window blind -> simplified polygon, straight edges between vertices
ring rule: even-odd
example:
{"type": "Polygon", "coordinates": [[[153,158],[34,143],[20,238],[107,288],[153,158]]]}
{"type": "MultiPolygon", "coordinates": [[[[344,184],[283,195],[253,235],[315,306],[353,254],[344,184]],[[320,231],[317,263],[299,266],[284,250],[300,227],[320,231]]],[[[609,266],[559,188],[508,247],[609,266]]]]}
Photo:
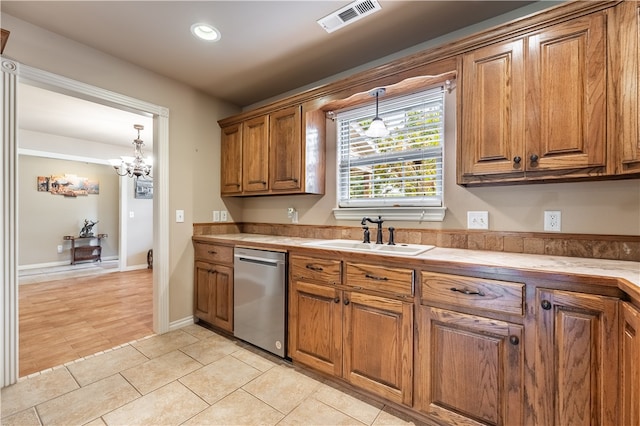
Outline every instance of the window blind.
{"type": "Polygon", "coordinates": [[[432,89],[400,97],[379,100],[379,114],[390,133],[387,137],[375,138],[366,137],[365,133],[375,115],[375,104],[336,112],[338,152],[338,207],[378,207],[407,206],[442,207],[443,190],[444,96],[443,86],[432,89]]]}

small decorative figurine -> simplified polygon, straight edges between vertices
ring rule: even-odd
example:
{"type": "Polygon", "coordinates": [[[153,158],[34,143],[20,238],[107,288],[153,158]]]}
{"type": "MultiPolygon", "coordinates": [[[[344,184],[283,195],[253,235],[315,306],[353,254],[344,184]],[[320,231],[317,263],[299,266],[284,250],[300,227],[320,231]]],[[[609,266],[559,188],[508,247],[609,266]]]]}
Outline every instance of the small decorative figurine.
{"type": "Polygon", "coordinates": [[[90,221],[86,219],[84,221],[84,225],[81,230],[80,233],[80,237],[93,237],[93,234],[92,229],[94,225],[98,223],[98,221],[90,221]]]}

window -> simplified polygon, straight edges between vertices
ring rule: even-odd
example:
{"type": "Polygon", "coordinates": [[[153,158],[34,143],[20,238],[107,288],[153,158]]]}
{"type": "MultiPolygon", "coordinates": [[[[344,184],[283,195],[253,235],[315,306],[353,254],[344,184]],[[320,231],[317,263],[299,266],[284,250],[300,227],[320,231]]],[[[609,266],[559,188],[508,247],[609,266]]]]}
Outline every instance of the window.
{"type": "Polygon", "coordinates": [[[375,104],[336,113],[338,153],[338,207],[344,208],[442,207],[443,193],[444,97],[444,89],[440,87],[396,98],[380,99],[379,114],[390,131],[389,137],[371,138],[364,135],[375,115],[375,104]]]}

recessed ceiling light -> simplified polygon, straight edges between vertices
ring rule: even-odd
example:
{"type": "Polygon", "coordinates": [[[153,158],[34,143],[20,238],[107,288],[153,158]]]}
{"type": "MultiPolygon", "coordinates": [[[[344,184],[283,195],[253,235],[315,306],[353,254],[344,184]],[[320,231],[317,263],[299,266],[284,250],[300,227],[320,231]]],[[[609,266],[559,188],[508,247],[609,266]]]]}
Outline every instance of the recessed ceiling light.
{"type": "Polygon", "coordinates": [[[212,26],[208,24],[200,23],[196,23],[191,26],[191,31],[193,35],[200,39],[207,41],[214,41],[212,42],[218,41],[221,37],[219,30],[212,26]]]}

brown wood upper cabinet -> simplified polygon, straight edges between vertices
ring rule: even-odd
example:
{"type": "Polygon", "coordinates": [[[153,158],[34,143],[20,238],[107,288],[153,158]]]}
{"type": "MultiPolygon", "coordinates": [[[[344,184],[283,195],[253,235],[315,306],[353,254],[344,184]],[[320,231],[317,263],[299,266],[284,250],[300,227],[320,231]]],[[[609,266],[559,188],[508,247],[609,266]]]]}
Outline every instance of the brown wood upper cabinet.
{"type": "Polygon", "coordinates": [[[304,111],[300,104],[238,121],[232,117],[221,121],[221,194],[232,196],[311,193],[318,194],[324,193],[324,135],[325,119],[322,111],[304,111]]]}
{"type": "Polygon", "coordinates": [[[616,175],[626,175],[640,173],[640,46],[640,2],[634,1],[623,1],[612,10],[610,27],[617,30],[609,32],[609,48],[610,84],[612,88],[610,96],[615,113],[610,115],[611,120],[609,124],[612,133],[610,138],[612,145],[617,147],[618,157],[615,164],[616,175]]]}
{"type": "Polygon", "coordinates": [[[607,108],[606,85],[607,81],[606,12],[598,12],[554,25],[517,38],[480,48],[464,55],[462,59],[462,88],[460,100],[462,113],[461,132],[458,141],[458,184],[499,183],[597,176],[607,173],[606,141],[607,108]]]}

